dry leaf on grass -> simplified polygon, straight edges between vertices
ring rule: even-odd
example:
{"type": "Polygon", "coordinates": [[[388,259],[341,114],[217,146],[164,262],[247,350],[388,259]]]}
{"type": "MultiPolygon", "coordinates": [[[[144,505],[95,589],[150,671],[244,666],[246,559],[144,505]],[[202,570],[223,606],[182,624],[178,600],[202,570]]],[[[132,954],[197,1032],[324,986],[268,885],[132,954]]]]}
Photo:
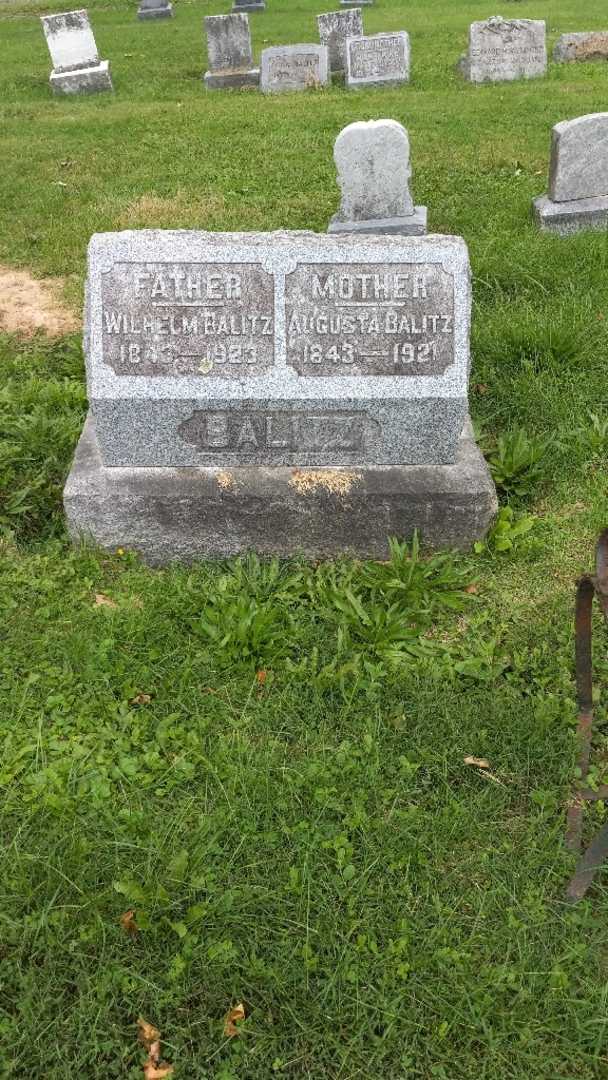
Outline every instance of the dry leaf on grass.
{"type": "Polygon", "coordinates": [[[256,676],[258,684],[261,687],[265,685],[267,678],[267,671],[262,669],[258,671],[256,676]]]}
{"type": "Polygon", "coordinates": [[[478,587],[475,583],[471,583],[465,588],[465,592],[468,594],[477,594],[478,592],[478,587]]]}
{"type": "Polygon", "coordinates": [[[230,1010],[227,1014],[224,1021],[224,1035],[229,1038],[232,1038],[239,1035],[239,1030],[235,1022],[245,1019],[245,1009],[243,1004],[239,1003],[230,1010]]]}
{"type": "Polygon", "coordinates": [[[138,1029],[138,1037],[148,1051],[149,1051],[152,1044],[160,1040],[160,1031],[151,1024],[142,1018],[140,1018],[137,1023],[138,1029]]]}
{"type": "Polygon", "coordinates": [[[470,766],[474,766],[480,769],[490,769],[490,764],[486,759],[478,758],[471,756],[467,756],[463,759],[465,764],[470,766]]]}
{"type": "Polygon", "coordinates": [[[142,705],[149,704],[152,699],[150,694],[144,693],[140,693],[134,696],[130,701],[130,704],[135,705],[142,705]]]}
{"type": "Polygon", "coordinates": [[[135,909],[130,909],[121,915],[120,920],[119,920],[123,930],[131,936],[134,936],[138,933],[139,929],[135,920],[135,909]]]}
{"type": "Polygon", "coordinates": [[[144,1065],[144,1076],[145,1080],[163,1080],[167,1077],[172,1075],[174,1071],[174,1067],[171,1065],[158,1065],[149,1060],[144,1065]]]}
{"type": "Polygon", "coordinates": [[[118,608],[116,602],[109,597],[101,593],[96,593],[94,602],[95,606],[104,606],[112,608],[118,608]]]}
{"type": "Polygon", "coordinates": [[[166,1063],[160,1062],[160,1031],[151,1024],[141,1018],[138,1021],[138,1032],[139,1038],[148,1052],[148,1058],[143,1067],[145,1080],[161,1080],[172,1075],[175,1067],[166,1063]]]}

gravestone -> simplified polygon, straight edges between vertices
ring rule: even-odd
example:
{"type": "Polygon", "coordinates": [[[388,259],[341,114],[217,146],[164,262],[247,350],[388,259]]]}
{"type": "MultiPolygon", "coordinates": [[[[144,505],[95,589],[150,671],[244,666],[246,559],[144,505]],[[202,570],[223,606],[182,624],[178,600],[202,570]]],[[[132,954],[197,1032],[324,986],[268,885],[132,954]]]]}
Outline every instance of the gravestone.
{"type": "Polygon", "coordinates": [[[249,22],[247,13],[233,13],[227,15],[207,16],[204,21],[207,39],[209,69],[204,76],[205,85],[209,89],[258,87],[260,75],[259,68],[254,68],[249,22]]]}
{"type": "Polygon", "coordinates": [[[337,170],[337,181],[342,193],[340,209],[329,224],[328,232],[398,233],[404,235],[422,235],[426,233],[427,207],[415,206],[409,188],[411,171],[408,133],[404,127],[394,120],[383,120],[352,123],[341,131],[335,142],[334,154],[337,170]]]}
{"type": "Polygon", "coordinates": [[[586,229],[605,229],[608,222],[608,112],[587,115],[556,124],[552,131],[548,194],[536,198],[533,203],[534,216],[541,229],[564,235],[586,229]]]}
{"type": "Polygon", "coordinates": [[[63,496],[71,535],[91,537],[104,548],[135,548],[150,564],[251,550],[286,555],[301,551],[314,558],[348,551],[361,556],[386,557],[388,535],[409,536],[417,528],[428,547],[467,547],[484,534],[496,508],[494,487],[468,426],[470,270],[465,241],[456,237],[324,236],[306,232],[231,234],[154,230],[95,235],[89,244],[84,336],[90,411],[63,496]]]}
{"type": "Polygon", "coordinates": [[[557,62],[566,62],[604,60],[608,60],[608,31],[595,31],[593,32],[579,32],[564,34],[558,40],[554,48],[553,59],[557,62]]]}
{"type": "Polygon", "coordinates": [[[409,35],[404,31],[390,33],[384,33],[347,39],[346,48],[347,65],[346,74],[346,86],[351,87],[408,83],[410,76],[410,48],[409,35]]]}
{"type": "Polygon", "coordinates": [[[169,0],[139,0],[139,4],[137,12],[138,19],[143,20],[159,19],[172,17],[173,13],[173,7],[169,0]]]}
{"type": "Polygon", "coordinates": [[[468,80],[476,83],[505,81],[542,76],[547,71],[546,29],[544,20],[507,19],[497,16],[470,25],[468,53],[460,60],[460,69],[468,80]]]}
{"type": "Polygon", "coordinates": [[[309,44],[297,44],[270,47],[262,51],[260,85],[263,93],[275,93],[287,91],[301,91],[327,85],[329,81],[329,60],[327,47],[323,45],[309,44]]]}
{"type": "Polygon", "coordinates": [[[375,0],[340,0],[341,7],[346,8],[351,8],[355,6],[359,7],[364,6],[371,6],[375,0]]]}
{"type": "Polygon", "coordinates": [[[252,11],[261,11],[265,10],[265,0],[234,0],[232,9],[232,13],[240,13],[252,11]]]}
{"type": "Polygon", "coordinates": [[[71,94],[113,90],[109,68],[109,62],[100,60],[86,9],[40,17],[53,65],[53,70],[50,76],[50,85],[55,92],[71,94]]]}
{"type": "Polygon", "coordinates": [[[362,12],[360,6],[349,10],[326,13],[317,16],[317,20],[320,42],[328,48],[330,70],[332,74],[346,72],[346,40],[350,37],[358,37],[363,35],[363,27],[362,12]]]}

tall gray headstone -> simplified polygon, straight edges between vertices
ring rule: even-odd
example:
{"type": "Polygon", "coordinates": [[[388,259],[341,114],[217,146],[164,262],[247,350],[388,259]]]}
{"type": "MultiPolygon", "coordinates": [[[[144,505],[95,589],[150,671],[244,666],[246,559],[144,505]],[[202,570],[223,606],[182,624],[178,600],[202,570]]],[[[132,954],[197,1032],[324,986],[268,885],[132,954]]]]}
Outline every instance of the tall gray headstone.
{"type": "Polygon", "coordinates": [[[247,13],[234,13],[226,15],[208,16],[204,20],[206,29],[209,68],[204,77],[205,85],[210,89],[258,87],[260,74],[259,68],[254,68],[249,22],[247,13]]]}
{"type": "Polygon", "coordinates": [[[154,20],[158,19],[169,18],[173,16],[173,7],[169,0],[140,0],[137,12],[137,16],[139,20],[154,20]]]}
{"type": "Polygon", "coordinates": [[[90,535],[104,547],[135,547],[149,563],[229,554],[253,548],[263,553],[331,555],[344,551],[378,558],[386,552],[388,535],[410,535],[417,527],[428,546],[469,546],[484,533],[496,508],[494,488],[468,428],[470,270],[465,243],[457,237],[324,236],[306,232],[219,234],[197,232],[141,231],[95,235],[89,244],[85,336],[90,413],[65,490],[65,507],[73,536],[90,535]]]}
{"type": "Polygon", "coordinates": [[[360,6],[353,9],[327,13],[316,16],[321,44],[327,46],[329,53],[330,73],[343,73],[346,69],[346,42],[348,37],[358,37],[363,35],[363,27],[362,12],[360,6]]]}
{"type": "Polygon", "coordinates": [[[409,137],[405,128],[393,119],[382,120],[352,123],[342,130],[336,140],[334,150],[338,184],[341,190],[341,202],[339,210],[329,225],[329,232],[397,233],[404,235],[421,235],[426,233],[427,207],[415,206],[409,188],[411,174],[409,137]]]}
{"type": "Polygon", "coordinates": [[[108,61],[100,60],[86,9],[80,9],[75,11],[40,17],[53,65],[53,70],[50,76],[50,85],[55,92],[70,94],[94,92],[113,89],[110,74],[108,61]]]}
{"type": "Polygon", "coordinates": [[[311,44],[296,44],[271,47],[262,50],[260,84],[262,92],[269,93],[310,90],[327,85],[329,81],[329,59],[327,46],[311,44]]]}
{"type": "Polygon", "coordinates": [[[506,81],[543,76],[547,69],[546,28],[544,20],[505,19],[497,15],[487,20],[472,23],[470,27],[468,53],[460,61],[461,71],[468,80],[476,83],[506,81]]]}
{"type": "Polygon", "coordinates": [[[404,31],[379,34],[347,39],[346,50],[347,67],[346,72],[346,86],[353,88],[363,86],[408,83],[410,76],[410,48],[409,35],[404,31]]]}
{"type": "Polygon", "coordinates": [[[537,222],[543,230],[553,231],[564,235],[584,229],[606,229],[608,221],[608,112],[587,115],[556,124],[552,130],[552,137],[548,194],[534,199],[533,208],[537,222]]]}
{"type": "Polygon", "coordinates": [[[556,62],[577,62],[603,60],[608,60],[608,31],[595,31],[591,32],[576,32],[561,35],[554,47],[553,58],[556,62]]]}

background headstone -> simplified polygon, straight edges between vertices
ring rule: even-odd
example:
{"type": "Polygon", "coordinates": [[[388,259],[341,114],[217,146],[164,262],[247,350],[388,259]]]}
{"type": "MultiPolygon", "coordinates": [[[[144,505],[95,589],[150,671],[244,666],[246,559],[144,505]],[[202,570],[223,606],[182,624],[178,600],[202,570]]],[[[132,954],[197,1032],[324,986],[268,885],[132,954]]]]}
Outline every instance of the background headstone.
{"type": "Polygon", "coordinates": [[[608,60],[608,31],[595,31],[593,32],[579,32],[564,34],[558,40],[554,48],[553,59],[557,62],[566,62],[604,60],[608,60]]]}
{"type": "Polygon", "coordinates": [[[265,10],[265,0],[234,0],[232,10],[233,13],[238,13],[252,11],[261,11],[265,10]]]}
{"type": "Polygon", "coordinates": [[[80,10],[54,15],[42,16],[41,20],[53,66],[50,78],[50,84],[54,91],[66,93],[93,92],[112,89],[108,62],[100,60],[86,9],[80,10]]]}
{"type": "Polygon", "coordinates": [[[386,535],[410,535],[417,526],[427,544],[467,547],[484,533],[497,505],[491,479],[467,427],[470,311],[470,271],[466,244],[456,237],[324,236],[306,232],[230,234],[154,230],[95,235],[89,245],[85,334],[90,414],[64,495],[72,535],[90,534],[103,546],[137,548],[149,562],[223,554],[254,547],[263,552],[329,554],[347,550],[370,555],[386,550],[386,535]]]}
{"type": "Polygon", "coordinates": [[[346,72],[346,41],[348,37],[358,37],[363,35],[363,27],[362,12],[360,7],[318,15],[317,20],[320,42],[328,48],[329,54],[330,72],[335,73],[346,72]]]}
{"type": "Polygon", "coordinates": [[[253,56],[248,16],[245,12],[205,17],[209,68],[204,77],[205,84],[209,89],[251,86],[258,86],[260,73],[258,68],[253,68],[253,56]]]}
{"type": "Polygon", "coordinates": [[[305,90],[327,85],[329,81],[329,60],[327,47],[323,45],[309,44],[297,44],[271,47],[262,51],[260,83],[262,92],[267,93],[305,90]]]}
{"type": "Polygon", "coordinates": [[[139,0],[139,4],[137,12],[138,19],[142,20],[159,19],[172,17],[173,13],[173,7],[169,0],[139,0]]]}
{"type": "Polygon", "coordinates": [[[496,15],[487,20],[471,23],[469,31],[469,50],[460,63],[461,70],[467,79],[473,82],[511,81],[516,79],[537,77],[546,74],[547,62],[545,22],[540,20],[516,19],[504,19],[496,15]]]}
{"type": "Polygon", "coordinates": [[[391,118],[375,121],[352,123],[341,131],[335,142],[334,154],[337,170],[337,181],[342,193],[339,211],[331,221],[328,232],[399,233],[403,235],[423,235],[426,231],[427,207],[415,207],[409,188],[411,173],[409,140],[407,130],[391,118]]]}
{"type": "Polygon", "coordinates": [[[535,199],[533,204],[536,220],[542,229],[566,234],[588,228],[605,229],[608,221],[608,112],[588,115],[554,125],[552,136],[548,194],[535,199]]]}
{"type": "Polygon", "coordinates": [[[410,48],[409,35],[404,31],[390,33],[384,33],[348,39],[346,47],[347,60],[346,83],[348,87],[389,84],[409,83],[410,73],[410,48]]]}

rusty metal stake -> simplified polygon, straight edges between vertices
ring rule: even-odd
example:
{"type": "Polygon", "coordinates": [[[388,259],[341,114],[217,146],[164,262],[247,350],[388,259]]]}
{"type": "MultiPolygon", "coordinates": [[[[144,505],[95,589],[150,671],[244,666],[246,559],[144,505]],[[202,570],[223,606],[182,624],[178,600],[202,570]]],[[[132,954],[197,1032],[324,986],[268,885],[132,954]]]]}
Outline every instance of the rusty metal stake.
{"type": "MultiPolygon", "coordinates": [[[[580,748],[579,767],[582,784],[588,779],[593,723],[592,630],[593,601],[595,596],[608,621],[608,527],[600,534],[596,551],[596,575],[585,575],[580,581],[577,588],[575,615],[575,646],[578,717],[578,736],[580,748]]],[[[584,896],[591,884],[597,871],[608,856],[608,821],[601,828],[580,858],[574,875],[567,886],[566,899],[574,904],[584,896]]],[[[581,854],[583,815],[585,803],[608,798],[608,785],[603,785],[595,790],[585,786],[576,792],[568,810],[566,840],[568,848],[575,853],[581,854]]]]}

